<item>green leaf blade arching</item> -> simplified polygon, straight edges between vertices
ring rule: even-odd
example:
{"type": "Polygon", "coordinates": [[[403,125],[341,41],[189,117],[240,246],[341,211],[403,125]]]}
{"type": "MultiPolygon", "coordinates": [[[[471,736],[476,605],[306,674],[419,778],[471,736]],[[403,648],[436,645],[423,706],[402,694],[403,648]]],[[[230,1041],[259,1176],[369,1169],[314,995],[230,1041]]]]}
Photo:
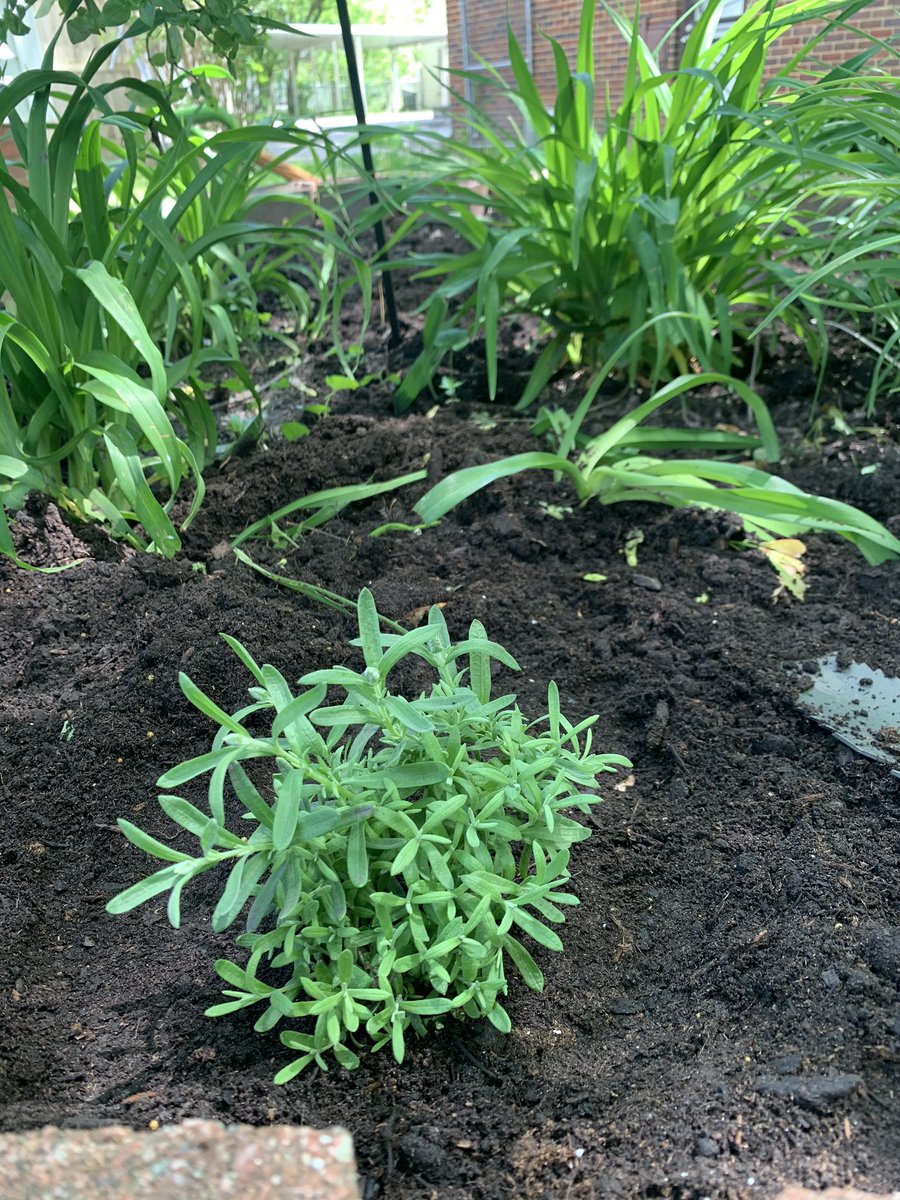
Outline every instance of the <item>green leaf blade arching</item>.
{"type": "Polygon", "coordinates": [[[85,267],[78,269],[75,273],[110,317],[139,350],[150,371],[154,394],[158,400],[163,400],[168,390],[165,368],[161,353],[149,332],[131,293],[121,281],[112,275],[100,261],[93,261],[85,267]]]}
{"type": "Polygon", "coordinates": [[[436,485],[413,507],[425,522],[436,521],[479,490],[493,483],[526,470],[537,469],[559,471],[579,480],[580,476],[572,464],[556,455],[539,452],[530,452],[502,459],[490,464],[463,469],[449,476],[436,485]]]}

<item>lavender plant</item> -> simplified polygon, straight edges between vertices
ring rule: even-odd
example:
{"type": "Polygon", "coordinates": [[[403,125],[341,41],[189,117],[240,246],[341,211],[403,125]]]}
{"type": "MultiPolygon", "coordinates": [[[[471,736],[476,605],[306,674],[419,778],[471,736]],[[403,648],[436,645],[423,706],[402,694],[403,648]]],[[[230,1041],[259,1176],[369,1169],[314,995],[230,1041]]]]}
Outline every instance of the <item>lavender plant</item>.
{"type": "Polygon", "coordinates": [[[491,698],[491,662],[517,670],[515,660],[473,620],[466,639],[453,645],[441,609],[432,607],[425,627],[384,634],[371,592],[361,591],[357,608],[363,671],[339,666],[305,675],[296,696],[276,667],[258,665],[239,642],[222,635],[254,678],[251,703],[231,716],[182,675],[180,686],[191,703],[220,725],[211,750],[164,773],[160,803],[168,816],[200,841],[194,856],[158,841],[124,819],[118,822],[127,839],[167,865],[110,900],[108,911],[121,914],[167,891],[169,920],[179,925],[181,891],[190,880],[218,866],[231,868],[211,920],[215,932],[229,928],[246,909],[245,930],[236,939],[247,961],[220,960],[215,969],[228,986],[225,1002],[208,1009],[210,1017],[258,1006],[257,1032],[287,1023],[280,1040],[297,1055],[275,1076],[284,1084],[313,1062],[325,1069],[327,1055],[354,1069],[362,1036],[403,1062],[407,1036],[442,1018],[486,1017],[503,1033],[511,1028],[503,1003],[510,962],[531,989],[542,990],[544,978],[529,946],[558,951],[563,945],[554,928],[577,898],[566,890],[570,847],[590,834],[569,812],[587,813],[600,800],[593,790],[598,775],[629,764],[622,756],[592,751],[591,717],[574,726],[560,711],[557,686],[549,683],[547,715],[528,723],[511,694],[491,698]],[[409,655],[422,660],[435,674],[430,690],[411,700],[390,691],[389,675],[409,655]],[[210,772],[206,811],[169,791],[210,772]],[[269,782],[252,783],[242,763],[262,759],[269,782]],[[268,735],[251,733],[245,722],[260,713],[272,719],[268,735]],[[328,702],[336,687],[345,694],[339,703],[328,702]]]}

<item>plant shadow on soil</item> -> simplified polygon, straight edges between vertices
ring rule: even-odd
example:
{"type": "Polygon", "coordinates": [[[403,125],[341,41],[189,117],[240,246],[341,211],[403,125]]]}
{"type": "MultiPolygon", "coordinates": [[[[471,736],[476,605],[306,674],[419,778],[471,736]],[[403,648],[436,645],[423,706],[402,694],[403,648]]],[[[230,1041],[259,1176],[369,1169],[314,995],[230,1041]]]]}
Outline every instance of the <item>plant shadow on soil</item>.
{"type": "MultiPolygon", "coordinates": [[[[758,554],[727,549],[728,522],[704,514],[642,506],[580,509],[556,521],[539,503],[571,504],[566,489],[537,474],[504,481],[419,535],[368,533],[387,520],[411,521],[417,490],[354,507],[285,554],[283,572],[350,596],[370,585],[384,614],[400,620],[437,601],[456,635],[476,616],[522,663],[521,675],[499,671],[496,685],[538,716],[551,676],[572,719],[598,712],[598,747],[632,757],[633,775],[604,778],[592,839],[573,849],[572,885],[582,901],[562,929],[565,955],[536,951],[547,978],[541,996],[511,982],[511,1035],[456,1021],[411,1044],[402,1068],[385,1052],[365,1056],[358,1072],[308,1073],[280,1090],[270,1080],[287,1055],[276,1035],[254,1035],[244,1013],[209,1021],[202,1013],[220,994],[212,963],[232,945],[207,924],[215,880],[199,881],[179,932],[166,924],[164,898],[118,919],[104,913],[106,900],[152,867],[115,829],[121,815],[166,838],[174,832],[156,805],[154,780],[167,767],[207,748],[213,729],[180,695],[176,672],[185,670],[225,708],[241,704],[249,681],[216,635],[225,630],[290,677],[352,657],[349,621],[257,576],[220,549],[244,525],[296,496],[335,484],[387,478],[431,460],[434,473],[532,446],[527,424],[501,404],[489,412],[497,427],[477,429],[465,404],[401,420],[387,416],[389,390],[370,389],[290,446],[275,439],[211,477],[207,502],[177,562],[128,553],[79,528],[89,560],[55,577],[0,568],[0,795],[5,813],[0,848],[0,1122],[6,1131],[47,1123],[80,1126],[210,1117],[241,1122],[344,1123],[354,1134],[366,1200],[553,1198],[564,1200],[773,1196],[784,1181],[888,1190],[900,1179],[898,1074],[900,947],[897,780],[881,765],[858,758],[793,708],[791,664],[839,649],[891,674],[900,671],[896,565],[871,569],[847,543],[810,538],[808,600],[772,602],[775,579],[758,554]],[[635,570],[620,553],[630,529],[644,532],[635,570]]],[[[900,506],[897,443],[889,437],[807,454],[791,477],[896,521],[900,506]]],[[[68,556],[73,535],[41,504],[30,514],[33,555],[68,556]]],[[[774,364],[766,381],[774,398],[795,366],[774,364]]],[[[284,552],[255,548],[273,569],[284,552]]],[[[797,411],[786,404],[775,415],[788,424],[797,411]]]]}

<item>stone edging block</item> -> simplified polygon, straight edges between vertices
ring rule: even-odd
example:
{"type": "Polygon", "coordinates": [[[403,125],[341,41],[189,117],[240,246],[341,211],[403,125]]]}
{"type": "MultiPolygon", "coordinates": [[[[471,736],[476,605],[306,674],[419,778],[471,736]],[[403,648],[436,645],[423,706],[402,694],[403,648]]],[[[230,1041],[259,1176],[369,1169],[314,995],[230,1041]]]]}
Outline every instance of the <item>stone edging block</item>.
{"type": "Polygon", "coordinates": [[[878,1195],[851,1187],[831,1187],[825,1190],[811,1190],[793,1185],[780,1192],[776,1200],[900,1200],[900,1192],[894,1192],[888,1195],[878,1195]]]}
{"type": "Polygon", "coordinates": [[[300,1200],[359,1200],[353,1145],[349,1132],[339,1126],[322,1130],[283,1125],[258,1128],[206,1120],[189,1120],[151,1132],[116,1125],[89,1130],[63,1130],[53,1127],[0,1136],[0,1196],[5,1200],[165,1200],[300,1200]]]}

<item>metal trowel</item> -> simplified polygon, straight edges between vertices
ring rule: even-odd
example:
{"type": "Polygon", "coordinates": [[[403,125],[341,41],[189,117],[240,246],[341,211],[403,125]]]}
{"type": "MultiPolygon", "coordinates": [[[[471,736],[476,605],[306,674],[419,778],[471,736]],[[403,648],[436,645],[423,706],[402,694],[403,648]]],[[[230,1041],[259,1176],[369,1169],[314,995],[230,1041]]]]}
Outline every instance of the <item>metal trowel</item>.
{"type": "Polygon", "coordinates": [[[828,730],[838,740],[860,754],[891,766],[893,775],[900,777],[900,678],[889,676],[863,663],[851,662],[846,666],[839,666],[837,655],[833,654],[817,659],[817,671],[812,674],[812,686],[797,696],[797,705],[828,730]]]}

